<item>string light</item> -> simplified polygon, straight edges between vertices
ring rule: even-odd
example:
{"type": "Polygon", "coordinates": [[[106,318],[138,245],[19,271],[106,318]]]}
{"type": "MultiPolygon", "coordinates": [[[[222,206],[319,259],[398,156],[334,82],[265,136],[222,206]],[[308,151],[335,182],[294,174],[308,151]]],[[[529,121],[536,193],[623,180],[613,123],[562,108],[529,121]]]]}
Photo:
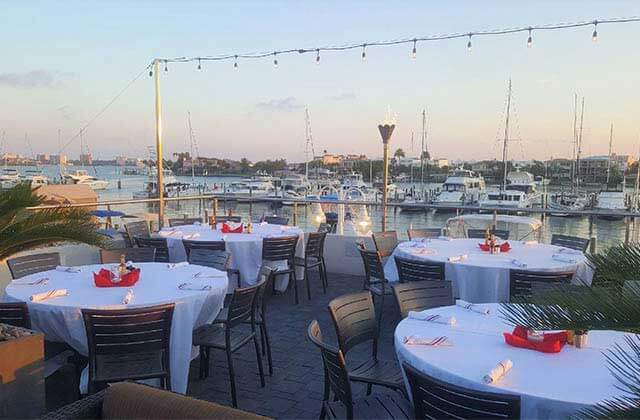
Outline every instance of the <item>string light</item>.
{"type": "Polygon", "coordinates": [[[167,72],[168,72],[168,68],[167,63],[169,61],[165,60],[164,61],[165,65],[164,67],[164,71],[167,72]]]}
{"type": "Polygon", "coordinates": [[[181,63],[198,61],[199,68],[202,61],[234,61],[234,68],[238,69],[238,59],[253,59],[272,58],[275,65],[277,60],[276,55],[287,54],[301,54],[316,51],[316,64],[320,63],[320,51],[346,51],[356,49],[362,49],[361,58],[366,62],[366,46],[390,46],[408,44],[414,44],[410,57],[415,59],[417,51],[417,42],[449,40],[468,37],[467,48],[472,51],[472,36],[494,36],[528,32],[527,46],[532,47],[532,31],[551,31],[563,29],[593,26],[592,41],[597,42],[597,24],[614,24],[636,22],[640,22],[639,16],[584,21],[519,27],[500,29],[494,29],[470,32],[452,33],[441,35],[428,36],[376,41],[365,43],[347,43],[343,44],[310,48],[311,49],[302,48],[278,50],[272,52],[250,53],[230,55],[201,56],[191,58],[187,57],[169,58],[155,58],[156,61],[165,63],[165,71],[168,62],[181,63]]]}
{"type": "Polygon", "coordinates": [[[273,53],[274,57],[273,63],[276,68],[278,65],[278,61],[276,57],[277,53],[278,52],[275,52],[273,53]]]}
{"type": "Polygon", "coordinates": [[[150,70],[149,73],[149,77],[153,77],[153,70],[150,70]]]}
{"type": "Polygon", "coordinates": [[[200,70],[202,69],[201,64],[201,58],[198,58],[198,64],[197,69],[200,70]]]}

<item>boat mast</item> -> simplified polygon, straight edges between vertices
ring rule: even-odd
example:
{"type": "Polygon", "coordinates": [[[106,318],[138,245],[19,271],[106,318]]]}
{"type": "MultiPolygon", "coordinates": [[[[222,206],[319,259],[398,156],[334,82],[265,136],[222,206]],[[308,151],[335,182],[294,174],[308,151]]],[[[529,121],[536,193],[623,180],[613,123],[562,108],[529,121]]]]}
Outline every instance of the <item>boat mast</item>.
{"type": "Polygon", "coordinates": [[[577,145],[578,141],[577,126],[577,110],[578,98],[577,93],[574,93],[574,97],[573,130],[573,152],[572,156],[574,160],[572,163],[572,170],[571,175],[572,179],[572,187],[575,193],[577,185],[576,177],[577,157],[577,145]]]}
{"type": "Polygon", "coordinates": [[[80,163],[82,168],[84,169],[84,161],[82,157],[83,153],[83,130],[81,127],[79,135],[80,141],[80,163]]]}
{"type": "Polygon", "coordinates": [[[188,112],[188,125],[190,141],[191,168],[192,182],[193,183],[195,183],[195,168],[194,143],[194,139],[192,126],[191,121],[191,115],[189,110],[188,112]]]}
{"type": "Polygon", "coordinates": [[[423,198],[424,200],[424,162],[426,147],[425,143],[426,139],[426,111],[427,110],[423,109],[422,114],[422,127],[421,150],[420,158],[421,168],[421,186],[423,198]]]}
{"type": "Polygon", "coordinates": [[[580,124],[579,128],[577,148],[576,161],[576,187],[579,187],[580,179],[580,161],[582,145],[583,126],[584,116],[584,109],[585,101],[583,96],[582,100],[581,109],[580,124]]]}
{"type": "Polygon", "coordinates": [[[612,146],[613,130],[613,123],[611,123],[610,130],[609,151],[608,156],[607,167],[606,188],[608,189],[610,179],[611,165],[612,146]]]}
{"type": "Polygon", "coordinates": [[[507,104],[506,111],[505,126],[503,146],[502,160],[504,169],[503,176],[502,191],[506,190],[507,178],[507,172],[508,170],[507,165],[508,145],[509,133],[510,111],[511,104],[512,86],[512,82],[509,78],[508,89],[507,104]]]}
{"type": "Polygon", "coordinates": [[[638,211],[639,200],[638,193],[639,195],[640,179],[640,151],[639,153],[639,157],[637,163],[637,168],[635,186],[635,190],[634,194],[635,200],[635,211],[638,211]]]}
{"type": "MultiPolygon", "coordinates": [[[[414,149],[414,133],[412,130],[411,134],[410,153],[412,155],[413,155],[414,149]]],[[[410,182],[413,188],[413,166],[413,161],[411,161],[410,166],[410,182]]]]}
{"type": "Polygon", "coordinates": [[[311,141],[312,143],[311,137],[310,118],[308,108],[305,108],[305,175],[308,181],[309,150],[309,146],[313,147],[311,141]]]}

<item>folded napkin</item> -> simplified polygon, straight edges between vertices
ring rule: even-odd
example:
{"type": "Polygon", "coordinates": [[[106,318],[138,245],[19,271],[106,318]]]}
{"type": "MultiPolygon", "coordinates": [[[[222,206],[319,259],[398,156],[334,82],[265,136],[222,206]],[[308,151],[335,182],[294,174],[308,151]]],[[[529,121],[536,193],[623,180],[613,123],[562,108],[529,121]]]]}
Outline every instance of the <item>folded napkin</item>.
{"type": "Polygon", "coordinates": [[[182,283],[178,285],[178,289],[183,290],[187,290],[206,291],[211,290],[211,286],[210,285],[198,284],[191,283],[185,282],[187,283],[182,283]]]}
{"type": "Polygon", "coordinates": [[[454,344],[448,340],[446,336],[442,336],[433,338],[429,338],[414,336],[405,336],[404,340],[404,344],[408,345],[412,345],[437,346],[451,346],[454,344]]]}
{"type": "Polygon", "coordinates": [[[468,255],[466,254],[461,254],[463,255],[452,256],[448,257],[448,261],[451,262],[458,262],[466,260],[468,257],[468,255]]]}
{"type": "Polygon", "coordinates": [[[564,248],[564,247],[559,250],[559,253],[570,255],[584,255],[584,253],[582,251],[576,250],[569,248],[564,248]]]}
{"type": "Polygon", "coordinates": [[[428,243],[422,240],[411,240],[413,241],[409,242],[409,247],[414,248],[426,248],[429,246],[428,243]]]}
{"type": "Polygon", "coordinates": [[[193,275],[193,279],[200,278],[226,278],[227,274],[224,272],[210,272],[202,273],[204,272],[199,272],[193,275]]]}
{"type": "Polygon", "coordinates": [[[241,223],[230,222],[226,222],[222,224],[221,232],[226,233],[243,233],[243,224],[241,223]]]}
{"type": "Polygon", "coordinates": [[[28,286],[41,285],[45,285],[48,283],[49,279],[45,277],[35,280],[23,280],[17,279],[19,280],[14,280],[9,284],[14,285],[24,285],[28,286]]]}
{"type": "Polygon", "coordinates": [[[515,347],[525,348],[547,353],[557,353],[561,351],[563,346],[567,343],[567,331],[544,333],[536,333],[529,330],[522,326],[516,326],[512,333],[503,333],[505,341],[508,344],[515,347]]]}
{"type": "Polygon", "coordinates": [[[453,239],[447,236],[439,236],[437,239],[445,241],[450,241],[453,239]]]}
{"type": "Polygon", "coordinates": [[[57,297],[67,296],[68,294],[67,289],[54,289],[49,291],[36,294],[30,296],[30,301],[35,302],[41,302],[45,300],[57,297]]]}
{"type": "Polygon", "coordinates": [[[187,239],[188,240],[197,238],[201,236],[200,233],[193,233],[191,234],[183,235],[183,239],[187,239]]]}
{"type": "Polygon", "coordinates": [[[69,267],[58,265],[60,266],[56,266],[56,271],[72,273],[78,273],[81,271],[80,268],[76,267],[69,267]]]}
{"type": "Polygon", "coordinates": [[[427,255],[435,255],[436,253],[436,251],[432,249],[419,247],[415,247],[417,248],[410,248],[409,251],[410,252],[414,254],[427,255]]]}
{"type": "Polygon", "coordinates": [[[575,259],[568,255],[565,255],[558,253],[552,255],[552,258],[557,261],[568,263],[575,263],[578,261],[575,259]]]}
{"type": "Polygon", "coordinates": [[[525,245],[538,245],[539,243],[538,241],[534,240],[529,240],[521,242],[525,245]]]}
{"type": "Polygon", "coordinates": [[[527,267],[527,263],[521,261],[517,259],[512,259],[511,262],[512,264],[521,268],[525,268],[527,267]]]}
{"type": "Polygon", "coordinates": [[[444,316],[436,314],[429,314],[423,311],[419,312],[417,311],[410,311],[408,314],[408,318],[411,319],[432,322],[440,324],[449,325],[456,325],[457,321],[455,317],[451,316],[444,316]]]}
{"type": "Polygon", "coordinates": [[[127,290],[127,292],[124,297],[122,302],[124,305],[128,305],[129,304],[133,301],[134,297],[134,295],[133,288],[132,290],[131,288],[127,290]]]}
{"type": "Polygon", "coordinates": [[[485,315],[489,315],[490,313],[490,309],[479,305],[473,304],[463,300],[459,299],[456,300],[456,305],[465,309],[481,314],[485,315]]]}
{"type": "Polygon", "coordinates": [[[189,263],[185,261],[181,262],[175,263],[168,263],[167,266],[169,269],[173,269],[182,267],[190,265],[189,264],[189,263]]]}
{"type": "Polygon", "coordinates": [[[506,374],[513,366],[512,360],[506,359],[497,364],[497,366],[492,369],[488,374],[484,375],[483,380],[486,384],[490,384],[496,382],[506,374]]]}

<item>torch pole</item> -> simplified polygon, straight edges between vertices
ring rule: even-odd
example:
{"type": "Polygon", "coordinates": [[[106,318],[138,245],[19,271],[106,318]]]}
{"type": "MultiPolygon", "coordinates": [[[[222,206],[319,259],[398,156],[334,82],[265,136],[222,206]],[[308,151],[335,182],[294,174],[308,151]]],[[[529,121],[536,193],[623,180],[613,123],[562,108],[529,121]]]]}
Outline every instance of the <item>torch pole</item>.
{"type": "Polygon", "coordinates": [[[162,124],[162,115],[160,84],[160,60],[155,60],[153,64],[154,69],[155,93],[155,111],[156,117],[155,121],[156,127],[156,148],[157,170],[157,188],[159,201],[158,214],[158,227],[160,230],[163,226],[164,218],[164,187],[163,164],[162,124]]]}
{"type": "Polygon", "coordinates": [[[383,188],[382,199],[383,203],[382,224],[382,231],[384,232],[386,231],[387,213],[388,187],[388,147],[389,149],[388,141],[384,141],[383,146],[383,188]]]}

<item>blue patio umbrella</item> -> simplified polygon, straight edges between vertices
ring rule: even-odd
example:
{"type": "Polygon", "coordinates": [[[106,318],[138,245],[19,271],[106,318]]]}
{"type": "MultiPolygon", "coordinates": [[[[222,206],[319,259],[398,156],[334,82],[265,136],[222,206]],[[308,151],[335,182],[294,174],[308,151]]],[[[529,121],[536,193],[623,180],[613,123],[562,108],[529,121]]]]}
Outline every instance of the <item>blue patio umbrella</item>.
{"type": "Polygon", "coordinates": [[[90,214],[97,217],[118,217],[125,216],[125,213],[119,211],[107,210],[94,210],[96,211],[91,211],[90,214]]]}

